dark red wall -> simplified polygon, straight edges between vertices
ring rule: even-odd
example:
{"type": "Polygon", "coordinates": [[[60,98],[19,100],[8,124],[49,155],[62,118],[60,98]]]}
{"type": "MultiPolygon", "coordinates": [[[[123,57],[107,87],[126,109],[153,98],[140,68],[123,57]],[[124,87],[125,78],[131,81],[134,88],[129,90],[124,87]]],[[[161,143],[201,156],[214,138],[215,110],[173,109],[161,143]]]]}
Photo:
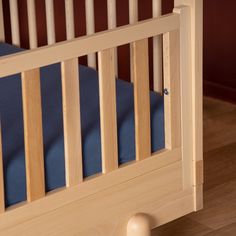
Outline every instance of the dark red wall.
{"type": "Polygon", "coordinates": [[[229,0],[225,1],[219,0],[205,0],[204,3],[204,88],[205,94],[227,100],[231,101],[236,102],[236,13],[235,15],[236,1],[234,0],[229,0]]]}
{"type": "MultiPolygon", "coordinates": [[[[236,0],[228,0],[224,2],[221,0],[204,0],[204,90],[205,94],[227,100],[236,102],[236,26],[235,28],[236,17],[235,10],[236,4],[236,0]]],[[[66,39],[64,6],[64,0],[54,0],[55,9],[56,35],[57,41],[61,41],[66,39]]],[[[46,33],[45,0],[36,0],[39,43],[41,45],[45,45],[47,36],[46,33]]],[[[85,34],[85,0],[74,0],[75,10],[76,36],[80,36],[85,34]]],[[[96,31],[106,30],[107,26],[106,0],[95,0],[95,9],[96,31]]],[[[28,48],[28,36],[27,23],[26,0],[18,0],[20,13],[20,20],[21,35],[21,39],[23,47],[28,48]]],[[[127,44],[126,46],[119,48],[119,74],[121,78],[129,78],[129,48],[127,44]]],[[[124,25],[128,23],[128,0],[119,0],[117,3],[118,25],[124,25]]],[[[151,17],[151,4],[152,0],[139,0],[139,12],[140,20],[151,17]]],[[[4,6],[4,13],[6,21],[6,37],[8,42],[11,42],[11,34],[9,28],[10,19],[9,18],[9,0],[3,0],[4,6]]],[[[164,13],[170,12],[173,8],[173,0],[163,0],[163,9],[164,13]]],[[[81,62],[86,64],[86,58],[82,58],[81,62]]]]}

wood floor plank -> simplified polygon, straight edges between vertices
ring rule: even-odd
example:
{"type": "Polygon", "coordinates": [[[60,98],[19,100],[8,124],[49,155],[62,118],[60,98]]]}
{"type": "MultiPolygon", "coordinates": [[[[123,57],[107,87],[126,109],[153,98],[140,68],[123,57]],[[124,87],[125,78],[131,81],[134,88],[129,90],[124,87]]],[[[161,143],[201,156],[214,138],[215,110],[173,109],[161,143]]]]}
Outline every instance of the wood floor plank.
{"type": "Polygon", "coordinates": [[[216,148],[222,147],[229,144],[234,143],[236,142],[236,109],[234,110],[226,113],[222,113],[222,115],[212,118],[208,119],[204,121],[204,152],[207,152],[216,148]]]}
{"type": "Polygon", "coordinates": [[[203,210],[188,216],[193,220],[197,221],[199,223],[216,230],[236,222],[236,180],[223,184],[205,192],[204,195],[204,208],[203,210]]]}
{"type": "Polygon", "coordinates": [[[184,217],[162,226],[152,231],[152,236],[173,236],[177,235],[182,236],[204,236],[208,233],[212,231],[211,229],[201,224],[200,224],[193,220],[186,217],[184,217]]]}
{"type": "Polygon", "coordinates": [[[229,225],[218,230],[212,231],[211,233],[204,235],[207,236],[235,236],[236,234],[236,223],[232,223],[234,224],[229,225]]]}
{"type": "Polygon", "coordinates": [[[174,235],[189,236],[195,235],[210,236],[236,236],[236,105],[209,98],[204,98],[204,180],[205,184],[204,189],[204,209],[196,213],[191,214],[154,230],[152,236],[170,236],[174,235]]]}
{"type": "Polygon", "coordinates": [[[204,97],[203,102],[204,120],[218,116],[228,112],[232,111],[236,109],[236,105],[231,103],[226,102],[211,98],[207,97],[204,97]]]}
{"type": "Polygon", "coordinates": [[[204,190],[206,191],[213,188],[225,183],[235,180],[236,180],[236,142],[231,144],[230,144],[220,148],[215,149],[209,152],[205,153],[204,158],[204,181],[205,179],[204,190]]]}

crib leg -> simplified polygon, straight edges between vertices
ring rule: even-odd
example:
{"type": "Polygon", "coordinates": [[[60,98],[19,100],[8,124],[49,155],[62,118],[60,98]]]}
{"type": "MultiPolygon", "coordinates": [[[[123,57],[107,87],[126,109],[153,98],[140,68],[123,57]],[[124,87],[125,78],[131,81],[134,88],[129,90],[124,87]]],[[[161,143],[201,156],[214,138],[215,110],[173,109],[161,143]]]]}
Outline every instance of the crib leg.
{"type": "Polygon", "coordinates": [[[144,214],[135,214],[129,221],[127,227],[127,236],[151,236],[151,232],[150,221],[148,216],[144,214]]]}

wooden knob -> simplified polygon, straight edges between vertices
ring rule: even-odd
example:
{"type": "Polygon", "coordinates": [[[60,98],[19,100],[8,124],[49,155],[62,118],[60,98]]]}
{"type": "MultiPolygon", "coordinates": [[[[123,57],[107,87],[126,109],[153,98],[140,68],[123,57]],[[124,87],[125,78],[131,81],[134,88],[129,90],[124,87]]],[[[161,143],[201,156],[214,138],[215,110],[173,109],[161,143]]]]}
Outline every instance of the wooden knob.
{"type": "Polygon", "coordinates": [[[129,221],[127,227],[127,236],[151,236],[151,230],[149,217],[147,215],[143,214],[140,213],[133,216],[129,221]]]}

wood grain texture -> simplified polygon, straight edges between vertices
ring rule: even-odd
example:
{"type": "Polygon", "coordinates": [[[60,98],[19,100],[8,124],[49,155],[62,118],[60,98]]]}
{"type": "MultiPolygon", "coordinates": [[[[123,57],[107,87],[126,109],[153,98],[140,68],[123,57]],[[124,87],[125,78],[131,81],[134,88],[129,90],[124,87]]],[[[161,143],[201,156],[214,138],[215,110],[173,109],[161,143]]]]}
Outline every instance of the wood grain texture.
{"type": "Polygon", "coordinates": [[[4,181],[3,164],[3,160],[2,143],[2,137],[1,126],[1,122],[0,124],[0,213],[3,213],[5,211],[4,190],[4,181]]]}
{"type": "Polygon", "coordinates": [[[151,154],[151,133],[150,128],[151,130],[150,121],[150,98],[149,81],[148,46],[148,38],[143,40],[137,41],[131,44],[132,48],[132,72],[134,87],[134,99],[135,121],[135,134],[136,160],[142,160],[149,157],[151,154]]]}
{"type": "Polygon", "coordinates": [[[54,10],[54,1],[52,0],[47,0],[45,1],[46,11],[46,17],[47,33],[47,41],[48,45],[51,45],[55,43],[56,42],[55,27],[54,10]]]}
{"type": "Polygon", "coordinates": [[[59,43],[43,47],[30,51],[21,52],[14,55],[5,56],[0,58],[0,78],[6,76],[37,68],[67,60],[110,48],[112,48],[131,43],[132,42],[157,35],[180,28],[179,27],[179,14],[174,14],[174,13],[155,19],[150,19],[137,23],[134,25],[123,26],[115,29],[97,33],[91,36],[85,36],[69,41],[59,43]]]}
{"type": "MultiPolygon", "coordinates": [[[[10,228],[17,224],[30,220],[39,216],[63,207],[64,205],[73,204],[73,202],[79,200],[83,201],[83,199],[113,187],[121,184],[128,181],[166,167],[181,161],[182,152],[180,148],[172,151],[167,150],[163,150],[155,154],[151,157],[146,159],[141,162],[133,162],[125,165],[110,173],[88,178],[84,182],[80,184],[79,188],[76,186],[68,188],[62,188],[55,192],[47,194],[45,197],[37,201],[35,201],[30,204],[27,203],[7,209],[7,213],[3,215],[0,214],[0,230],[7,228],[10,228]]],[[[168,198],[170,200],[174,201],[177,197],[176,195],[168,198]]],[[[186,194],[190,194],[185,192],[177,196],[182,198],[186,194]]],[[[139,185],[136,187],[139,188],[139,185]]]]}
{"type": "Polygon", "coordinates": [[[180,87],[180,47],[179,49],[180,42],[180,38],[179,31],[172,31],[163,35],[163,43],[164,65],[164,86],[167,90],[169,94],[166,94],[164,98],[165,114],[165,145],[167,149],[173,149],[181,146],[181,110],[180,87]]]}
{"type": "MultiPolygon", "coordinates": [[[[153,39],[153,84],[154,91],[158,92],[162,94],[163,92],[163,40],[162,35],[158,35],[160,36],[155,36],[153,39]]],[[[154,17],[160,17],[162,14],[162,0],[152,0],[153,16],[154,17]]]]}
{"type": "Polygon", "coordinates": [[[4,42],[5,40],[4,24],[3,11],[2,0],[0,0],[0,42],[4,42]]]}
{"type": "Polygon", "coordinates": [[[46,231],[48,235],[79,235],[83,236],[106,235],[112,235],[116,236],[121,235],[123,227],[127,225],[127,220],[137,212],[145,212],[152,217],[151,227],[166,223],[169,220],[175,219],[181,215],[189,213],[193,208],[191,191],[187,192],[180,191],[182,190],[181,162],[177,162],[159,170],[153,171],[117,185],[111,187],[81,200],[76,200],[69,204],[64,205],[61,207],[29,220],[0,231],[1,235],[13,236],[14,235],[43,235],[46,231]],[[150,181],[150,179],[155,179],[155,181],[150,181]],[[104,211],[104,205],[106,209],[104,211]]]}
{"type": "MultiPolygon", "coordinates": [[[[197,183],[196,163],[203,159],[203,102],[202,104],[203,96],[203,70],[202,66],[203,62],[203,0],[175,0],[175,7],[174,12],[180,14],[181,52],[185,56],[181,57],[181,63],[182,67],[180,71],[184,71],[185,79],[183,83],[190,82],[187,87],[187,90],[183,88],[184,94],[182,94],[183,99],[189,97],[189,102],[186,102],[187,110],[192,117],[189,117],[186,126],[190,127],[188,136],[184,135],[182,136],[188,138],[183,142],[183,146],[186,143],[184,150],[189,150],[189,155],[193,161],[192,165],[187,164],[192,170],[192,183],[196,187],[195,194],[202,195],[197,192],[202,189],[202,186],[198,186],[197,183]],[[184,4],[184,8],[180,6],[184,4]],[[191,71],[187,70],[191,67],[191,71]],[[185,62],[190,64],[183,63],[185,62]],[[187,96],[186,93],[190,96],[187,96]]],[[[196,210],[198,210],[199,204],[199,199],[195,195],[196,210]]],[[[189,184],[187,181],[184,186],[189,184]]],[[[184,180],[188,180],[186,176],[184,180]]]]}
{"type": "MultiPolygon", "coordinates": [[[[95,23],[94,6],[94,0],[86,0],[85,2],[86,20],[86,31],[87,35],[93,35],[95,32],[95,23]]],[[[94,68],[95,70],[97,66],[96,55],[95,53],[91,53],[87,55],[88,66],[94,68]]]]}
{"type": "Polygon", "coordinates": [[[11,26],[12,42],[13,45],[20,46],[20,39],[19,22],[18,5],[18,1],[16,0],[9,0],[10,8],[10,12],[11,26]]]}
{"type": "Polygon", "coordinates": [[[23,104],[24,126],[25,152],[26,169],[27,191],[27,200],[30,202],[39,199],[45,195],[44,165],[43,141],[42,124],[42,112],[40,82],[40,73],[39,69],[33,69],[35,70],[27,71],[22,73],[22,90],[23,104]]]}
{"type": "MultiPolygon", "coordinates": [[[[236,181],[236,162],[235,158],[236,148],[236,134],[231,135],[231,142],[222,145],[220,142],[214,146],[212,150],[204,152],[204,209],[196,213],[193,213],[185,217],[161,227],[153,231],[153,236],[161,236],[184,235],[188,236],[192,235],[201,236],[229,236],[235,236],[236,212],[236,193],[235,189],[236,181]]],[[[221,132],[217,135],[223,140],[229,136],[227,130],[234,129],[235,114],[228,115],[236,109],[236,105],[227,103],[210,98],[204,98],[204,133],[213,133],[204,137],[204,143],[208,143],[215,135],[215,120],[219,121],[218,127],[222,126],[223,131],[225,123],[225,116],[227,116],[227,128],[225,132],[221,132]]]]}
{"type": "Polygon", "coordinates": [[[108,49],[98,53],[99,78],[99,86],[100,108],[101,135],[102,160],[102,169],[103,173],[107,173],[112,171],[118,168],[118,152],[117,129],[117,121],[116,98],[116,88],[115,65],[115,54],[114,49],[108,49]]]}
{"type": "Polygon", "coordinates": [[[212,232],[212,229],[193,220],[188,218],[189,217],[183,217],[160,227],[153,230],[152,232],[152,236],[204,236],[210,232],[212,232]]]}
{"type": "Polygon", "coordinates": [[[65,0],[65,5],[66,21],[66,28],[67,40],[73,39],[75,37],[75,33],[74,16],[74,7],[73,0],[65,0]]]}
{"type": "Polygon", "coordinates": [[[63,114],[64,132],[65,161],[66,175],[66,186],[68,187],[76,185],[83,181],[82,155],[81,127],[80,110],[80,102],[79,79],[79,71],[78,58],[74,59],[68,60],[61,63],[62,81],[63,114]]]}
{"type": "Polygon", "coordinates": [[[27,5],[28,21],[29,35],[30,49],[32,49],[37,48],[38,44],[37,36],[37,32],[36,15],[35,4],[35,0],[27,0],[27,5]]]}
{"type": "Polygon", "coordinates": [[[224,112],[224,116],[218,116],[207,119],[204,123],[204,131],[205,129],[204,136],[205,141],[204,144],[204,152],[210,151],[216,149],[214,148],[223,147],[230,144],[235,143],[236,129],[236,109],[233,110],[225,113],[224,112]]]}

